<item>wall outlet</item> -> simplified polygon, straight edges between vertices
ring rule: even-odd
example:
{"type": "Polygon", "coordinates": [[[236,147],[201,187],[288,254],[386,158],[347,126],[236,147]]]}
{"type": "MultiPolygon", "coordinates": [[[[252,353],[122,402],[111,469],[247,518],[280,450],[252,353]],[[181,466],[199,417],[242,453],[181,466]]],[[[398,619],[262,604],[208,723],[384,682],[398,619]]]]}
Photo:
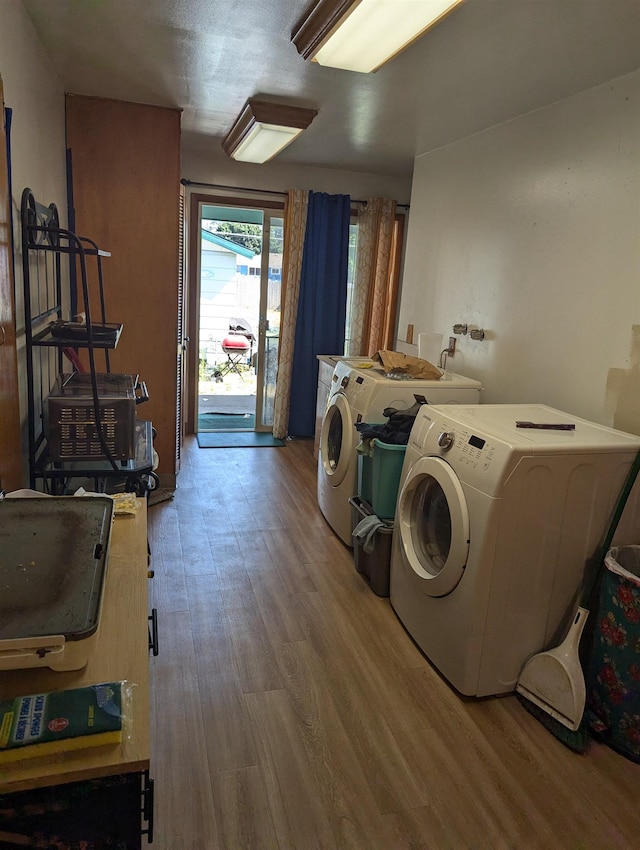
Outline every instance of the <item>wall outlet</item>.
{"type": "Polygon", "coordinates": [[[449,346],[447,351],[447,355],[450,356],[454,356],[455,352],[456,344],[456,337],[449,337],[449,346]]]}

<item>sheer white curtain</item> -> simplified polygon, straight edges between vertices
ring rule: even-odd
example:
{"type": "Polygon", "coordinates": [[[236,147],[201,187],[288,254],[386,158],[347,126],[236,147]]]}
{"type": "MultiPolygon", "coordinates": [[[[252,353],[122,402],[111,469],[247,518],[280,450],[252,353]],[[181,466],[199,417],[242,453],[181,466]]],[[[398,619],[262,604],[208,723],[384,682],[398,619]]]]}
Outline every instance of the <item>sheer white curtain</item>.
{"type": "Polygon", "coordinates": [[[285,208],[283,271],[283,286],[281,296],[281,319],[276,388],[274,402],[273,435],[280,440],[287,437],[290,406],[291,382],[300,281],[307,215],[309,191],[296,189],[288,192],[285,208]]]}
{"type": "Polygon", "coordinates": [[[356,272],[351,313],[351,328],[348,355],[371,355],[380,349],[389,348],[393,341],[397,300],[397,291],[395,269],[395,254],[397,242],[396,201],[382,198],[368,198],[365,207],[358,214],[358,243],[356,272]]]}

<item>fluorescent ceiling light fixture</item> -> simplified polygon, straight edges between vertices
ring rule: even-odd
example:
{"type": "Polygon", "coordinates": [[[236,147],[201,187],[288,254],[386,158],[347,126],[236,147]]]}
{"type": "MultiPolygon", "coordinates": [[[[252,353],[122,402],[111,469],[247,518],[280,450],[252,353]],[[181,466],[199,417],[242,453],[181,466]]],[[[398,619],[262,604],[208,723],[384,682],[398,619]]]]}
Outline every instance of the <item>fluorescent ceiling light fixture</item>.
{"type": "Polygon", "coordinates": [[[322,65],[365,73],[374,71],[420,37],[464,0],[316,0],[305,16],[298,21],[290,38],[304,59],[312,59],[322,65]]]}
{"type": "Polygon", "coordinates": [[[273,158],[307,128],[317,114],[316,110],[272,103],[253,98],[248,100],[222,144],[224,151],[235,160],[256,163],[264,163],[273,158]]]}

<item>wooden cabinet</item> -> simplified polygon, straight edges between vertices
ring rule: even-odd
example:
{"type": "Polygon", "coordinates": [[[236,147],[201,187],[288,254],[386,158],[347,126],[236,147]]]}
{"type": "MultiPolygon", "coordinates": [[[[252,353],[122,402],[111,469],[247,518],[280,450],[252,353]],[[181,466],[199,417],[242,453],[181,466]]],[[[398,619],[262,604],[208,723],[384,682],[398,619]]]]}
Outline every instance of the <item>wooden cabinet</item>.
{"type": "Polygon", "coordinates": [[[148,593],[148,574],[146,520],[146,502],[138,499],[139,511],[136,515],[116,516],[112,530],[105,588],[96,646],[84,668],[76,671],[56,672],[46,668],[0,672],[0,698],[5,699],[27,694],[78,687],[110,681],[125,681],[134,684],[122,742],[115,745],[72,751],[53,757],[40,757],[3,765],[0,778],[0,832],[17,834],[25,828],[22,816],[25,801],[37,800],[41,815],[37,829],[47,819],[42,810],[49,806],[55,812],[72,801],[74,806],[85,805],[87,812],[92,811],[96,799],[101,799],[108,815],[110,806],[114,807],[114,821],[128,842],[118,846],[139,847],[143,831],[152,830],[152,784],[149,779],[150,755],[148,593]],[[138,826],[136,837],[130,837],[133,827],[138,826]]]}
{"type": "Polygon", "coordinates": [[[159,457],[158,473],[164,486],[174,486],[178,448],[177,400],[179,359],[178,334],[179,203],[180,185],[180,110],[69,94],[66,98],[66,131],[73,205],[69,210],[70,229],[89,235],[99,244],[108,245],[112,255],[109,267],[109,288],[105,294],[107,315],[118,317],[125,327],[111,362],[112,372],[139,375],[147,386],[150,398],[144,413],[156,430],[155,448],[159,457]]]}
{"type": "Polygon", "coordinates": [[[19,488],[22,483],[21,446],[15,312],[14,285],[12,265],[11,221],[11,208],[9,195],[5,122],[2,82],[0,78],[0,303],[0,488],[8,491],[19,488]]]}

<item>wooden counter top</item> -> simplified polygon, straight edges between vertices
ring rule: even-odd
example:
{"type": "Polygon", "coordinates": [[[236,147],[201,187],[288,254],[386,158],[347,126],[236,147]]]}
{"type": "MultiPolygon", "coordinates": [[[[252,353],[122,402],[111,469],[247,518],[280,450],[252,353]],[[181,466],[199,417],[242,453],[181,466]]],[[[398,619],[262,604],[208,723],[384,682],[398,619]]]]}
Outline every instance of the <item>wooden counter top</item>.
{"type": "Polygon", "coordinates": [[[5,793],[116,774],[148,769],[150,756],[149,727],[149,686],[147,540],[146,501],[139,499],[140,509],[136,515],[119,515],[114,518],[99,629],[95,648],[86,666],[81,671],[55,672],[47,668],[32,670],[0,671],[0,699],[42,692],[80,687],[103,682],[125,680],[136,685],[132,689],[131,711],[125,722],[121,744],[75,751],[51,757],[30,758],[0,767],[0,793],[5,793]]]}

